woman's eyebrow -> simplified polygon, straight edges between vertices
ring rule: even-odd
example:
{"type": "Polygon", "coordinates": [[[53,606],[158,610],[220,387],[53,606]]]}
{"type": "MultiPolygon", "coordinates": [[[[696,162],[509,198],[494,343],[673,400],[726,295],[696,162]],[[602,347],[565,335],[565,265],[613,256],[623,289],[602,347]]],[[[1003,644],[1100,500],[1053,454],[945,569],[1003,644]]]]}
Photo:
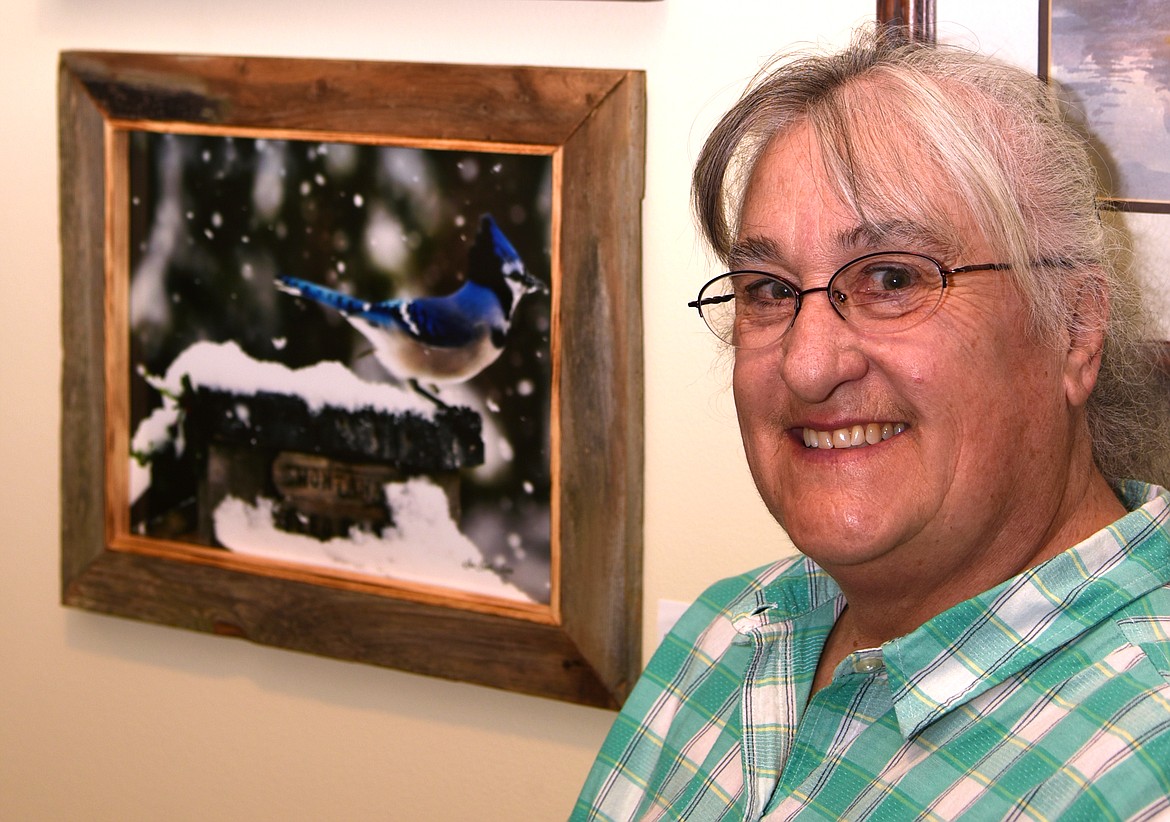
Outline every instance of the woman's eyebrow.
{"type": "MultiPolygon", "coordinates": [[[[939,253],[949,250],[952,245],[925,226],[910,220],[890,220],[881,222],[864,222],[838,232],[833,242],[844,252],[860,252],[884,250],[898,250],[939,253]]],[[[739,237],[732,245],[725,261],[731,270],[761,266],[777,273],[788,270],[789,257],[777,242],[760,234],[739,237]]]]}
{"type": "Polygon", "coordinates": [[[768,238],[757,236],[748,236],[737,239],[732,245],[727,256],[727,263],[732,270],[746,266],[765,264],[783,267],[786,256],[781,250],[778,244],[768,238]]]}
{"type": "MultiPolygon", "coordinates": [[[[759,235],[749,235],[738,238],[728,253],[727,262],[732,269],[763,265],[783,269],[788,263],[789,257],[775,240],[759,235]]],[[[870,224],[861,224],[839,232],[835,239],[837,246],[845,251],[853,249],[876,249],[890,242],[892,235],[908,234],[902,224],[889,223],[880,225],[870,224]]],[[[906,222],[905,227],[911,226],[906,222]]]]}
{"type": "Polygon", "coordinates": [[[938,250],[949,248],[948,244],[933,231],[919,223],[908,220],[891,220],[877,223],[866,222],[839,233],[837,237],[837,244],[843,249],[871,248],[878,249],[882,247],[897,246],[909,251],[922,250],[938,250]]]}

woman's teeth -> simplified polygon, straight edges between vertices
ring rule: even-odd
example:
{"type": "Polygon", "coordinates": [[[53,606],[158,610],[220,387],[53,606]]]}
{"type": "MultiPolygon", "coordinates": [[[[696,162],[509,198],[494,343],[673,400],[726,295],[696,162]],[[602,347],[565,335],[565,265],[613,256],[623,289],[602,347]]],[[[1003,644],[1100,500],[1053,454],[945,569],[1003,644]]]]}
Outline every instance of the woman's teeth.
{"type": "Polygon", "coordinates": [[[907,429],[907,424],[902,422],[888,423],[872,423],[837,429],[830,431],[820,431],[809,428],[803,428],[804,445],[810,448],[848,448],[872,445],[902,433],[907,429]]]}

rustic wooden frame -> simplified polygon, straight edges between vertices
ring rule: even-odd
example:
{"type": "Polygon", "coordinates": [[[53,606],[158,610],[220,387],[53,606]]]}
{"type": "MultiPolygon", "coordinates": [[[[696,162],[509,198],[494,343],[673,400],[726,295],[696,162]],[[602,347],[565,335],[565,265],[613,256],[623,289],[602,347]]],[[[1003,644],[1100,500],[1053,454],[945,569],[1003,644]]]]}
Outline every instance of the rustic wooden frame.
{"type": "MultiPolygon", "coordinates": [[[[1052,0],[1039,0],[1039,22],[1038,65],[1037,74],[1041,79],[1052,82],[1052,0]]],[[[1170,199],[1141,199],[1116,196],[1110,196],[1101,199],[1103,206],[1120,211],[1142,212],[1164,214],[1170,213],[1170,199]]]]}
{"type": "Polygon", "coordinates": [[[590,705],[618,707],[640,670],[642,495],[641,207],[645,148],[645,75],[638,71],[454,65],[100,52],[63,52],[59,64],[61,235],[63,261],[62,602],[69,606],[590,705]],[[184,132],[325,139],[425,147],[465,146],[551,155],[554,174],[552,470],[553,597],[549,607],[500,608],[320,577],[306,569],[269,572],[201,553],[181,557],[119,532],[109,468],[125,439],[109,421],[121,413],[110,358],[124,329],[111,326],[126,283],[125,187],[118,182],[130,131],[146,127],[184,132]]]}

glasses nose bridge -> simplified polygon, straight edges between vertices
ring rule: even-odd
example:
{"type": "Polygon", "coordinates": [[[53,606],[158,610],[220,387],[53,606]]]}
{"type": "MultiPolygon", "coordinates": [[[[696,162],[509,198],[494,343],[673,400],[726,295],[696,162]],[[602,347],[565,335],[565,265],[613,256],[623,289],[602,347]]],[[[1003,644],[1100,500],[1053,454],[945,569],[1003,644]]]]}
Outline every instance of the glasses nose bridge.
{"type": "Polygon", "coordinates": [[[796,289],[797,300],[791,321],[786,328],[786,332],[793,327],[804,305],[804,298],[808,295],[820,292],[825,293],[827,301],[838,318],[847,323],[849,322],[833,297],[833,281],[834,277],[824,286],[805,289],[796,289]]]}

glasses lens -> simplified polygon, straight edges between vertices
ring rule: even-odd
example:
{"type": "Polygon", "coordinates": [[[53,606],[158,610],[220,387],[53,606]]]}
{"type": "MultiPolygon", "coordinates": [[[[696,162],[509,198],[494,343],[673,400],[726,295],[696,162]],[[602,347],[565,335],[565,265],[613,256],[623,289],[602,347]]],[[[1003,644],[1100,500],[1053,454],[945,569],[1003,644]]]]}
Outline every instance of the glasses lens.
{"type": "Polygon", "coordinates": [[[760,272],[742,271],[724,275],[707,284],[700,293],[698,304],[704,320],[713,333],[725,342],[739,348],[757,348],[767,346],[779,339],[788,328],[796,311],[797,293],[792,285],[772,275],[760,272]]]}
{"type": "Polygon", "coordinates": [[[842,316],[853,325],[865,331],[889,332],[907,329],[928,317],[937,307],[943,294],[943,275],[938,265],[931,259],[912,254],[883,254],[860,258],[842,269],[830,284],[831,297],[842,316]]]}

